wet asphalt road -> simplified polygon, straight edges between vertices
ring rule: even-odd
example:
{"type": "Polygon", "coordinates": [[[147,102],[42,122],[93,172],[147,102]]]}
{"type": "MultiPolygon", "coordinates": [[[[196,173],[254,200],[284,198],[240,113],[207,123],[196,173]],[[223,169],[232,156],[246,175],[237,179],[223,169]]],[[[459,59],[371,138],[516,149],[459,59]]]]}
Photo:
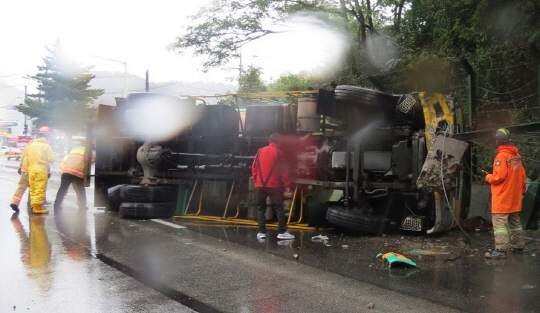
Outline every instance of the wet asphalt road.
{"type": "MultiPolygon", "coordinates": [[[[88,212],[79,213],[75,208],[74,191],[70,191],[62,215],[31,216],[24,210],[14,217],[8,205],[18,177],[15,169],[3,166],[7,161],[1,160],[0,167],[0,212],[0,241],[4,255],[1,269],[0,312],[25,311],[32,312],[188,312],[192,310],[203,312],[506,312],[538,312],[540,308],[538,242],[528,233],[530,251],[520,254],[511,254],[507,260],[487,262],[483,257],[485,246],[492,244],[492,234],[483,232],[464,234],[458,230],[435,238],[397,233],[379,237],[347,236],[332,230],[290,230],[298,237],[293,241],[277,241],[272,230],[264,243],[255,239],[256,229],[250,226],[226,225],[177,218],[165,220],[123,220],[113,213],[91,207],[88,212]],[[418,268],[391,268],[374,257],[379,253],[391,251],[404,254],[417,263],[418,268]],[[317,235],[327,235],[328,241],[312,240],[317,235]]],[[[47,196],[52,201],[58,184],[58,178],[53,174],[47,196]]],[[[92,189],[88,188],[88,199],[92,199],[92,189]]]]}

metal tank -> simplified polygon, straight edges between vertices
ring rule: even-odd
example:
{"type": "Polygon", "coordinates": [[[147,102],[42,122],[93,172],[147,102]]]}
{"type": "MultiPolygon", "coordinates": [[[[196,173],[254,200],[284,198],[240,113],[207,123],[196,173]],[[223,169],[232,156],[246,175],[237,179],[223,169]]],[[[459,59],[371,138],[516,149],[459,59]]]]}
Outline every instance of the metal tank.
{"type": "Polygon", "coordinates": [[[302,132],[318,132],[320,129],[320,116],[317,112],[317,97],[298,97],[298,110],[297,123],[296,130],[302,132]]]}

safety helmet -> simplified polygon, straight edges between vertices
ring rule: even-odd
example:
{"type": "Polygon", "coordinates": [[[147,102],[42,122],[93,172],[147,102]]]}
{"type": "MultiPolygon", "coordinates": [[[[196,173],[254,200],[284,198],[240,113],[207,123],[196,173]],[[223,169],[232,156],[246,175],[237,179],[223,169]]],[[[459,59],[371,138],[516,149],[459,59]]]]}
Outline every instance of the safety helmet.
{"type": "Polygon", "coordinates": [[[499,128],[495,133],[494,138],[500,142],[501,143],[508,143],[510,140],[509,135],[510,137],[510,133],[507,129],[503,128],[499,128]]]}
{"type": "Polygon", "coordinates": [[[39,130],[38,134],[49,135],[50,133],[50,128],[47,126],[43,126],[39,128],[39,130]]]}

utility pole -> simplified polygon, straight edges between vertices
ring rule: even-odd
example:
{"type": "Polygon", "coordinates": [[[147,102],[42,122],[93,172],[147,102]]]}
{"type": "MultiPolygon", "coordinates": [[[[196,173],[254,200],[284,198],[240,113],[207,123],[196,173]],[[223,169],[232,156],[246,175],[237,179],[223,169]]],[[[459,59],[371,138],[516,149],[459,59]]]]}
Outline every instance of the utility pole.
{"type": "MultiPolygon", "coordinates": [[[[24,114],[24,128],[23,135],[27,136],[28,134],[27,116],[28,115],[24,114]]],[[[27,86],[25,86],[24,89],[24,102],[26,105],[27,95],[27,86]]]]}
{"type": "MultiPolygon", "coordinates": [[[[540,91],[540,52],[537,47],[533,44],[531,44],[530,49],[531,52],[533,57],[537,63],[537,69],[538,91],[540,91]]],[[[538,106],[540,109],[540,94],[538,97],[538,106]]]]}
{"type": "Polygon", "coordinates": [[[149,92],[149,72],[150,71],[146,70],[146,92],[149,92]]]}
{"type": "Polygon", "coordinates": [[[461,65],[467,74],[468,76],[467,80],[468,90],[468,114],[469,116],[468,131],[474,130],[474,126],[473,121],[474,121],[473,116],[476,110],[476,74],[474,70],[466,58],[462,57],[460,60],[461,65]]]}
{"type": "Polygon", "coordinates": [[[243,71],[242,64],[242,54],[240,54],[239,70],[239,84],[242,78],[242,69],[243,71]]]}
{"type": "Polygon", "coordinates": [[[120,63],[124,65],[124,98],[127,97],[127,62],[120,61],[113,59],[103,57],[99,56],[93,56],[96,58],[107,60],[113,62],[120,63]]]}

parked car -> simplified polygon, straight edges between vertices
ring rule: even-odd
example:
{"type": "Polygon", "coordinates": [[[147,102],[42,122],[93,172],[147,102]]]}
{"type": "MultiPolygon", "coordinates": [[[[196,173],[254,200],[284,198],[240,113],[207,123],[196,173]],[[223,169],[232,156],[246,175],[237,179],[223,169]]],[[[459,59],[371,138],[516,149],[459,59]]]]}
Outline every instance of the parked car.
{"type": "Polygon", "coordinates": [[[7,151],[6,151],[5,155],[7,155],[7,159],[10,160],[11,158],[15,158],[17,161],[20,160],[21,157],[23,153],[23,151],[21,148],[15,147],[7,147],[7,151]]]}

